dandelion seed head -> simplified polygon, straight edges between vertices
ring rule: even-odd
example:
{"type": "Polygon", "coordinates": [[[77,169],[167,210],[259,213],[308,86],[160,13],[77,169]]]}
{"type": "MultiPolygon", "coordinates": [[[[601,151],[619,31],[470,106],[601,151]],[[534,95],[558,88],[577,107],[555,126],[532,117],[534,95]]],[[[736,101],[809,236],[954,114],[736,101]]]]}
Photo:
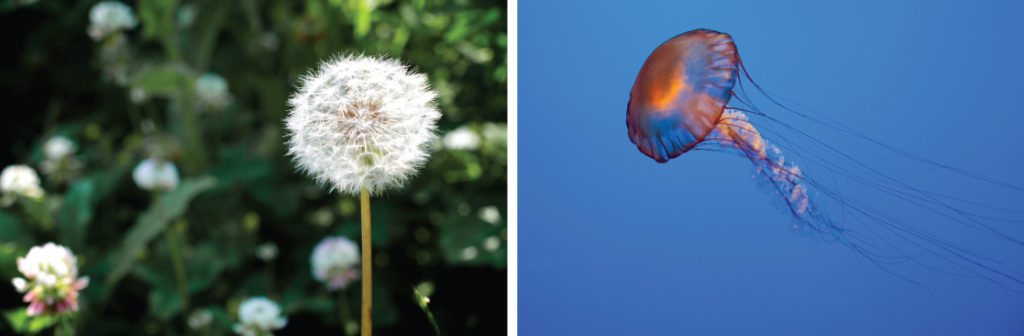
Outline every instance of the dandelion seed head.
{"type": "Polygon", "coordinates": [[[289,132],[288,151],[298,167],[320,182],[339,192],[355,195],[364,187],[373,194],[378,194],[388,189],[401,187],[428,158],[428,143],[435,138],[436,122],[441,115],[434,103],[437,94],[429,88],[427,77],[411,70],[393,59],[349,55],[326,61],[319,68],[303,78],[297,91],[290,99],[291,110],[284,123],[289,132]]]}

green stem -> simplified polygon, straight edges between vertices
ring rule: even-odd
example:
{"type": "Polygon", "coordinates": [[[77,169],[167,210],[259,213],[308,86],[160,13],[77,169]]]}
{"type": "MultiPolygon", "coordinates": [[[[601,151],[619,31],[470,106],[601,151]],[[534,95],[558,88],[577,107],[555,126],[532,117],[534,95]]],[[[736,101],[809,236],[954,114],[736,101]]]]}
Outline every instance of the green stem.
{"type": "Polygon", "coordinates": [[[351,335],[355,334],[355,330],[349,330],[348,325],[350,318],[349,313],[348,298],[347,300],[346,290],[343,288],[338,290],[338,299],[339,311],[341,319],[341,323],[342,329],[345,335],[351,335]]]}
{"type": "Polygon", "coordinates": [[[184,264],[181,255],[180,247],[177,234],[174,231],[173,225],[166,227],[165,230],[165,235],[172,260],[180,298],[182,303],[182,311],[188,311],[188,287],[184,264]]]}
{"type": "Polygon", "coordinates": [[[276,298],[276,295],[274,295],[274,260],[269,260],[266,262],[265,273],[267,291],[271,296],[276,298]]]}
{"type": "Polygon", "coordinates": [[[372,336],[372,272],[371,237],[371,219],[369,193],[364,186],[361,190],[361,244],[362,266],[362,287],[361,336],[372,336]]]}
{"type": "MultiPolygon", "coordinates": [[[[192,84],[188,76],[179,76],[179,91],[178,100],[180,108],[178,119],[180,129],[185,142],[185,158],[186,169],[191,173],[195,174],[202,170],[206,164],[205,159],[206,159],[204,147],[202,145],[196,113],[194,109],[193,88],[192,84]]],[[[169,63],[183,66],[183,61],[180,50],[176,41],[177,35],[177,31],[164,37],[162,41],[169,63]]]]}

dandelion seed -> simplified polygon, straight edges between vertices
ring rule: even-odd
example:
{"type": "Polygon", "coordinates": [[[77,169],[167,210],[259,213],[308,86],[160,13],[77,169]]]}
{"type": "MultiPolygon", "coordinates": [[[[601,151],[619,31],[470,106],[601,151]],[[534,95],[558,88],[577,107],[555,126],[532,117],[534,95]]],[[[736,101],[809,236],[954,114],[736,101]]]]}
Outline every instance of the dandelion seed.
{"type": "Polygon", "coordinates": [[[374,195],[387,189],[399,187],[427,160],[427,145],[435,136],[436,122],[441,116],[434,103],[437,94],[429,88],[426,76],[411,71],[398,62],[390,59],[359,56],[344,56],[323,63],[317,70],[303,78],[298,92],[288,101],[292,108],[284,123],[289,132],[288,151],[298,167],[318,181],[329,185],[331,189],[347,194],[356,195],[364,188],[374,195]]]}
{"type": "Polygon", "coordinates": [[[360,257],[359,248],[356,243],[345,237],[337,236],[325,238],[315,246],[310,258],[314,278],[327,284],[328,289],[332,291],[344,288],[350,283],[359,277],[359,272],[356,268],[360,265],[360,257]]]}
{"type": "Polygon", "coordinates": [[[24,278],[19,277],[12,279],[12,284],[19,293],[25,293],[23,301],[29,304],[26,315],[32,316],[46,314],[61,314],[77,311],[79,307],[78,302],[78,292],[87,286],[89,282],[88,277],[78,277],[77,259],[68,248],[51,242],[41,246],[35,246],[31,248],[26,256],[17,258],[17,268],[24,278]]]}

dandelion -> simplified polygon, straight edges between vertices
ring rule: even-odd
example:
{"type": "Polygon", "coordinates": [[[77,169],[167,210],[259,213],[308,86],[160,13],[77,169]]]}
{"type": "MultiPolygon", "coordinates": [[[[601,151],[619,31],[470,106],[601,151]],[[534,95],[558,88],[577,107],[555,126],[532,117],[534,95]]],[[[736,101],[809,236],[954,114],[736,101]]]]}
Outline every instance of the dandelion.
{"type": "Polygon", "coordinates": [[[246,336],[257,336],[272,335],[273,331],[283,328],[287,323],[287,318],[281,317],[281,309],[279,305],[273,301],[264,297],[252,297],[242,302],[238,308],[238,318],[240,323],[234,325],[233,330],[237,333],[246,336]]]}
{"type": "Polygon", "coordinates": [[[325,238],[315,246],[311,255],[310,261],[314,278],[327,283],[328,290],[332,291],[344,288],[352,281],[359,277],[359,272],[356,268],[360,262],[359,250],[354,241],[342,236],[325,238]]]}
{"type": "Polygon", "coordinates": [[[228,87],[228,83],[222,76],[212,73],[205,73],[198,78],[195,83],[195,89],[197,97],[201,105],[208,108],[216,110],[222,109],[228,105],[232,99],[228,87]]]}
{"type": "Polygon", "coordinates": [[[176,188],[180,180],[177,168],[173,163],[154,158],[149,158],[140,162],[133,171],[132,176],[134,181],[141,189],[161,191],[172,190],[176,188]]]}
{"type": "Polygon", "coordinates": [[[123,3],[118,1],[102,1],[93,6],[89,13],[90,25],[87,29],[88,35],[94,40],[98,41],[112,34],[120,31],[134,28],[138,23],[131,8],[123,3]]]}
{"type": "Polygon", "coordinates": [[[437,95],[428,86],[426,76],[411,71],[396,61],[388,59],[356,56],[345,56],[324,63],[314,72],[304,77],[298,91],[289,101],[292,108],[284,123],[289,132],[288,151],[300,169],[311,175],[315,179],[342,193],[356,195],[365,187],[371,194],[377,194],[387,189],[399,187],[428,159],[427,145],[434,136],[436,120],[441,116],[433,102],[437,95]]]}
{"type": "Polygon", "coordinates": [[[434,103],[437,94],[429,88],[427,76],[414,72],[393,59],[349,55],[330,60],[302,79],[298,90],[289,101],[291,109],[284,122],[288,132],[288,151],[298,168],[332,189],[345,194],[359,194],[361,202],[362,310],[362,332],[364,336],[371,335],[372,280],[369,194],[378,194],[390,188],[399,188],[428,158],[428,144],[435,138],[436,122],[441,116],[434,103]]]}
{"type": "Polygon", "coordinates": [[[480,143],[480,137],[471,129],[465,125],[464,125],[447,133],[443,138],[443,143],[445,147],[454,150],[473,150],[477,149],[480,143]]]}
{"type": "Polygon", "coordinates": [[[17,268],[25,278],[17,277],[11,280],[18,293],[25,293],[23,301],[29,304],[26,313],[30,316],[45,314],[61,314],[78,310],[78,292],[87,286],[89,282],[88,277],[78,277],[77,259],[68,248],[51,242],[41,246],[35,246],[31,248],[26,256],[17,258],[17,268]]]}
{"type": "Polygon", "coordinates": [[[16,197],[26,197],[34,199],[38,199],[42,197],[44,192],[40,185],[40,181],[38,176],[32,168],[26,165],[12,165],[4,168],[0,175],[0,191],[3,195],[1,203],[5,206],[10,205],[16,197]]]}

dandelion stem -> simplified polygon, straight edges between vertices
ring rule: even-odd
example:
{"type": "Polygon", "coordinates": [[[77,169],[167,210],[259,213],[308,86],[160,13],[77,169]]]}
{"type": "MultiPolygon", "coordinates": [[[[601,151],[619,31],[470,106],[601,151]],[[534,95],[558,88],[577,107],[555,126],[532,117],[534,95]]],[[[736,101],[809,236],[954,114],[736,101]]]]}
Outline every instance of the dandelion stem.
{"type": "Polygon", "coordinates": [[[361,245],[362,267],[362,287],[361,336],[372,336],[372,267],[371,244],[371,221],[369,191],[363,186],[361,189],[361,245]]]}
{"type": "Polygon", "coordinates": [[[172,260],[176,278],[180,299],[182,303],[182,310],[187,312],[188,304],[188,288],[186,275],[183,261],[182,260],[179,242],[176,234],[174,231],[172,224],[165,229],[165,237],[167,241],[168,247],[172,260]]]}

